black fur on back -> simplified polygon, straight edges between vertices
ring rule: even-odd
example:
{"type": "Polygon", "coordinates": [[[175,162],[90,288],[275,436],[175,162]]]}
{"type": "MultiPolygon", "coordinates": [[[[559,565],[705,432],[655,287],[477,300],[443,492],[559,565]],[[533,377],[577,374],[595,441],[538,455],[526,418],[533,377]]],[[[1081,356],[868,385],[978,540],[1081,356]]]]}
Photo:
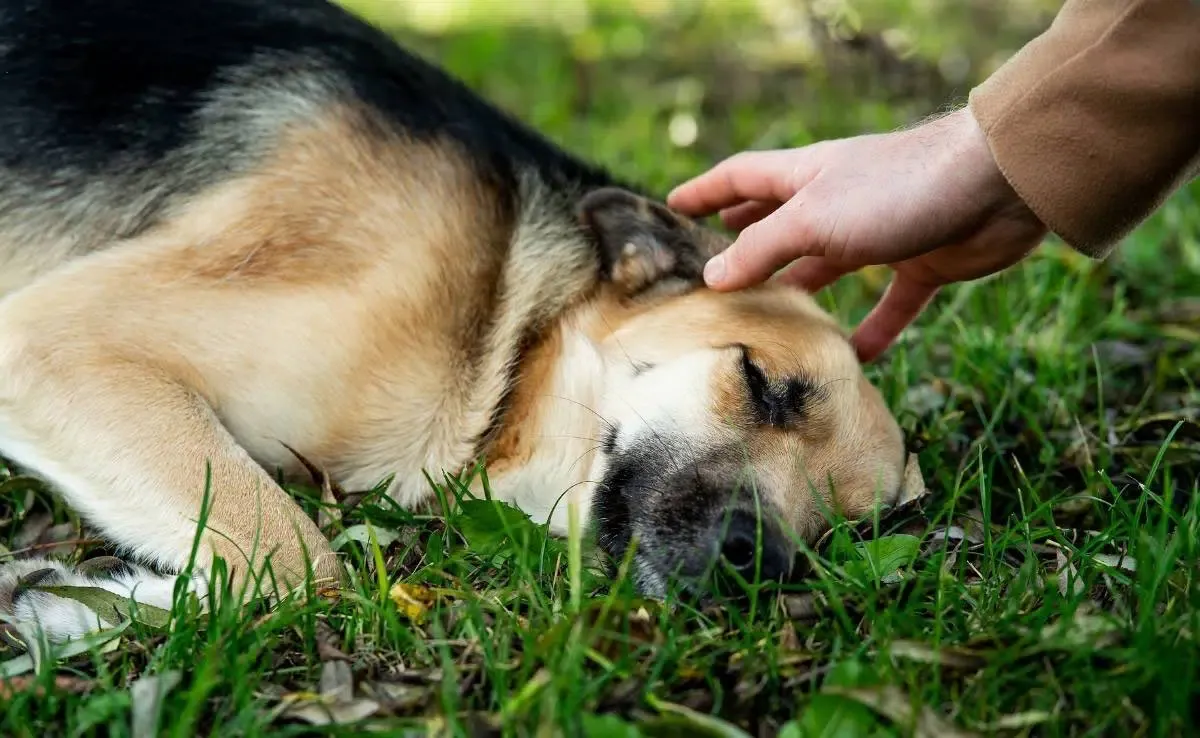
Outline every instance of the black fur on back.
{"type": "Polygon", "coordinates": [[[88,211],[142,199],[131,229],[141,228],[171,197],[196,191],[252,165],[273,140],[273,132],[247,124],[255,113],[282,125],[304,114],[302,101],[341,97],[360,100],[411,137],[441,136],[459,142],[484,176],[507,189],[515,184],[516,169],[530,169],[553,188],[576,192],[616,182],[608,172],[574,157],[481,98],[449,74],[400,47],[390,36],[325,0],[0,0],[0,211],[0,227],[23,197],[46,207],[61,207],[90,186],[88,211]],[[297,102],[297,110],[268,111],[270,97],[289,93],[297,102]],[[52,189],[56,202],[43,201],[52,189]]]}

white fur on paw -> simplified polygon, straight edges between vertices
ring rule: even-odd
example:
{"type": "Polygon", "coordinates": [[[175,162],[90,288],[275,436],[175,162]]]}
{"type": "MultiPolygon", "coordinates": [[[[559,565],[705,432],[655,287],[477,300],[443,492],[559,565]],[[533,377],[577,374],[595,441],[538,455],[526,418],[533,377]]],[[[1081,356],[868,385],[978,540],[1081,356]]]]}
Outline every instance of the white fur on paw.
{"type": "MultiPolygon", "coordinates": [[[[165,610],[171,610],[176,576],[165,576],[138,565],[125,562],[124,566],[109,571],[83,572],[51,559],[38,558],[12,561],[0,567],[0,610],[13,624],[28,644],[43,637],[51,643],[65,642],[118,624],[111,612],[102,616],[78,601],[21,585],[25,578],[38,572],[45,572],[36,577],[35,585],[86,587],[100,588],[126,598],[165,610]]],[[[207,581],[199,575],[192,577],[189,589],[203,600],[207,587],[207,581]]]]}

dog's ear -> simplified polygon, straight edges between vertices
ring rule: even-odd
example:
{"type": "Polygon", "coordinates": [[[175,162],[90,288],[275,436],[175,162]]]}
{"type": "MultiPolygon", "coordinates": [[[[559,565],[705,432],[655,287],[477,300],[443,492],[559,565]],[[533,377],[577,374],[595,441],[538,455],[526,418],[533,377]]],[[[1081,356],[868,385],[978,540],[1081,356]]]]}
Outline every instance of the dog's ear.
{"type": "Polygon", "coordinates": [[[604,277],[632,296],[665,281],[672,281],[694,286],[702,284],[702,269],[707,260],[728,245],[728,241],[718,234],[671,210],[663,204],[621,188],[607,187],[588,192],[577,204],[576,210],[580,223],[588,230],[599,250],[604,277]]]}

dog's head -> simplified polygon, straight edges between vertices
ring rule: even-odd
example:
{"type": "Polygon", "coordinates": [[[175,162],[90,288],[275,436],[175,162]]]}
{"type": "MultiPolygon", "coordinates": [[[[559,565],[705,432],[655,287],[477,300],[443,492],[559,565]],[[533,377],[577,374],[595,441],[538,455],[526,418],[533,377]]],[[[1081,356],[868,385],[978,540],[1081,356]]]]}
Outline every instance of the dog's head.
{"type": "Polygon", "coordinates": [[[634,542],[633,573],[643,593],[661,595],[671,581],[694,591],[708,587],[713,572],[734,570],[745,579],[779,579],[789,575],[799,540],[811,543],[827,529],[831,512],[858,518],[880,503],[895,503],[900,493],[906,456],[901,430],[877,389],[866,378],[845,332],[810,296],[794,288],[774,284],[722,294],[704,288],[699,272],[706,257],[729,242],[725,237],[639,197],[611,192],[584,203],[585,220],[608,250],[630,256],[638,249],[661,248],[650,261],[664,267],[662,279],[683,283],[632,307],[603,343],[610,367],[599,411],[607,433],[595,472],[598,481],[590,515],[601,545],[619,561],[634,542]]]}

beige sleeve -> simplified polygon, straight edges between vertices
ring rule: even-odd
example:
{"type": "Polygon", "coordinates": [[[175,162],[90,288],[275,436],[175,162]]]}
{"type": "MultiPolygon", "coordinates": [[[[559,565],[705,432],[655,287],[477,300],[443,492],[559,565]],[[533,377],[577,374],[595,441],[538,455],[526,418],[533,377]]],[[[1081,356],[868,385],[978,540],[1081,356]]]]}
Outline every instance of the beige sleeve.
{"type": "Polygon", "coordinates": [[[1067,0],[1049,29],[1025,47],[971,93],[968,104],[987,137],[992,151],[1005,177],[1050,230],[1080,252],[1096,258],[1106,257],[1120,240],[1156,210],[1166,198],[1200,173],[1200,0],[1067,0]]]}

